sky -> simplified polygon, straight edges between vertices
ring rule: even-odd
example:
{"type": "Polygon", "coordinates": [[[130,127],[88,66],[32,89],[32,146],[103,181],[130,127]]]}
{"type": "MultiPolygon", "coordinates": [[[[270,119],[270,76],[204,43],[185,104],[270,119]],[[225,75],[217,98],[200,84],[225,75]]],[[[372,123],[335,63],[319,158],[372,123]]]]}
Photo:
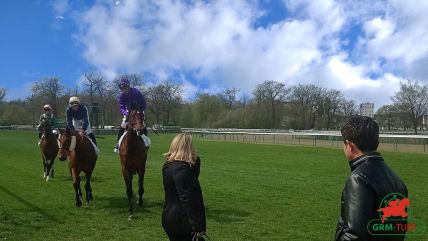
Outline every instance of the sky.
{"type": "Polygon", "coordinates": [[[60,76],[62,84],[69,88],[80,88],[83,74],[90,71],[101,72],[109,81],[124,73],[143,73],[145,86],[151,86],[168,79],[184,86],[183,94],[186,99],[192,99],[197,92],[219,93],[227,88],[238,88],[240,96],[250,96],[256,85],[268,80],[282,82],[288,87],[299,84],[313,84],[342,91],[346,98],[360,102],[374,102],[376,109],[383,105],[392,103],[391,98],[399,89],[400,81],[411,80],[428,85],[428,1],[410,0],[377,1],[373,0],[322,0],[318,1],[306,0],[220,0],[214,1],[138,0],[3,0],[0,9],[0,87],[7,88],[9,100],[28,97],[32,84],[47,76],[60,76]]]}

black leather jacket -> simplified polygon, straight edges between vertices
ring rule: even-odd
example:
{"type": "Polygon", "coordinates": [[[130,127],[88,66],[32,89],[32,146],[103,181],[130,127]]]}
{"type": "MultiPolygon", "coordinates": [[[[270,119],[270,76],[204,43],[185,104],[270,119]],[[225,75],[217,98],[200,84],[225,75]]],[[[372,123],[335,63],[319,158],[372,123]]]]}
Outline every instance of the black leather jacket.
{"type": "Polygon", "coordinates": [[[380,203],[388,194],[395,193],[399,193],[408,198],[408,191],[404,183],[384,161],[379,152],[372,152],[351,160],[349,163],[352,173],[347,179],[341,198],[341,215],[338,222],[335,237],[335,241],[345,241],[392,240],[404,240],[405,236],[374,236],[369,234],[367,227],[369,222],[374,219],[379,219],[379,212],[376,211],[380,207],[380,203]]]}
{"type": "Polygon", "coordinates": [[[162,215],[162,225],[166,232],[181,233],[188,233],[206,231],[206,219],[201,187],[198,180],[200,169],[200,159],[198,158],[195,165],[191,166],[187,163],[183,161],[179,161],[165,162],[165,163],[162,169],[164,190],[165,192],[165,202],[162,215]]]}

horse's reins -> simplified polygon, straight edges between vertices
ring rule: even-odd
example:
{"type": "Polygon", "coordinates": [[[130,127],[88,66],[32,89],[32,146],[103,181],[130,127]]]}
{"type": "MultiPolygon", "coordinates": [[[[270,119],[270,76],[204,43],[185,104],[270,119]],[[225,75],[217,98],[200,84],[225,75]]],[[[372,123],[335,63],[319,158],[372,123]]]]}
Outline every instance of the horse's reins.
{"type": "MultiPolygon", "coordinates": [[[[71,136],[71,141],[70,146],[67,150],[63,148],[62,143],[63,142],[59,141],[59,149],[62,150],[66,151],[67,155],[69,155],[69,153],[75,149],[76,145],[76,136],[71,136]]],[[[83,140],[83,136],[81,140],[82,142],[83,140]]],[[[61,133],[59,138],[60,139],[61,137],[61,133]]]]}

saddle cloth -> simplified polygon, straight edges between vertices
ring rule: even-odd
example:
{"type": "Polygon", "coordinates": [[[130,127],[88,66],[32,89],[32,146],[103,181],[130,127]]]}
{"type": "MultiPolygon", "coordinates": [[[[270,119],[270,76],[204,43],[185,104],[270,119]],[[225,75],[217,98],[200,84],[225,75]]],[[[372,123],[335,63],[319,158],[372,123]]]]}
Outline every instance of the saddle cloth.
{"type": "Polygon", "coordinates": [[[91,138],[85,135],[86,138],[90,141],[94,148],[96,155],[99,156],[100,152],[99,148],[94,144],[91,138]]]}
{"type": "MultiPolygon", "coordinates": [[[[149,147],[151,143],[151,142],[150,138],[143,134],[144,135],[140,135],[140,136],[144,143],[146,147],[149,147]]],[[[121,144],[121,143],[123,139],[127,132],[126,130],[123,135],[120,138],[118,144],[120,148],[121,144]]]]}

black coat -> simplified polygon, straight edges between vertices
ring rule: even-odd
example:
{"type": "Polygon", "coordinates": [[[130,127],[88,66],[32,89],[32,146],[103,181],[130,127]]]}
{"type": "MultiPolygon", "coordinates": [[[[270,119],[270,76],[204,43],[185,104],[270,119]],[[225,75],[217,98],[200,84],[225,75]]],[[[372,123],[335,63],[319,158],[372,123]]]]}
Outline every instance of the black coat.
{"type": "Polygon", "coordinates": [[[200,168],[200,159],[198,158],[195,164],[191,167],[187,162],[179,161],[165,162],[162,169],[163,181],[165,196],[165,202],[162,215],[162,225],[166,232],[183,233],[189,233],[206,231],[206,220],[204,204],[203,205],[202,191],[198,179],[200,168]]]}
{"type": "Polygon", "coordinates": [[[387,166],[379,152],[373,152],[359,157],[349,162],[352,173],[348,178],[344,189],[342,193],[341,204],[341,215],[338,222],[335,237],[336,241],[351,241],[357,240],[361,241],[378,240],[404,240],[404,236],[373,236],[368,233],[367,227],[369,222],[374,219],[379,219],[379,212],[377,211],[383,199],[388,195],[392,193],[399,193],[408,198],[408,191],[403,181],[387,166]]]}

